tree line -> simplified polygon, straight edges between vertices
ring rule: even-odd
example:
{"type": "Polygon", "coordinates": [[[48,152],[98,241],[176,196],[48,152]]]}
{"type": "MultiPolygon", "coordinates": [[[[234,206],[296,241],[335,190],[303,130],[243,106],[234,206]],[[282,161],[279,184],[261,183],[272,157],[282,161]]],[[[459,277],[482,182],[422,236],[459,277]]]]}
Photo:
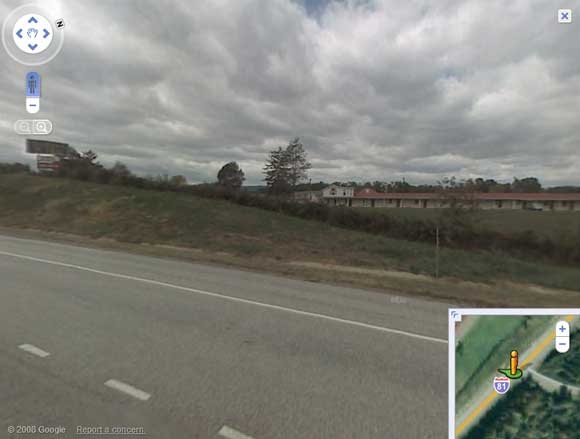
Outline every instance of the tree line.
{"type": "MultiPolygon", "coordinates": [[[[243,182],[243,172],[234,161],[223,166],[217,182],[194,185],[188,185],[184,176],[179,175],[173,176],[141,177],[133,174],[127,166],[119,162],[108,168],[99,163],[97,155],[90,150],[75,158],[64,162],[61,168],[56,171],[55,176],[104,184],[110,184],[152,190],[177,192],[205,198],[226,200],[240,205],[273,211],[309,220],[323,222],[333,226],[405,240],[434,243],[438,229],[441,245],[455,248],[496,251],[507,253],[526,259],[543,260],[575,265],[580,264],[580,241],[575,237],[556,241],[529,230],[523,230],[517,233],[506,233],[478,228],[471,219],[471,211],[466,209],[444,209],[442,214],[437,220],[400,218],[388,215],[373,215],[360,210],[344,207],[332,207],[318,203],[299,203],[286,195],[273,193],[269,196],[238,190],[243,182]]],[[[22,172],[31,173],[28,165],[0,165],[0,172],[22,172]]]]}
{"type": "MultiPolygon", "coordinates": [[[[387,182],[378,180],[361,183],[356,181],[341,182],[335,181],[330,184],[353,187],[357,189],[370,188],[380,193],[455,193],[459,194],[480,193],[580,193],[580,186],[561,186],[544,188],[537,177],[514,178],[512,182],[502,183],[494,179],[474,178],[460,180],[455,177],[441,179],[435,184],[411,184],[404,179],[387,182]]],[[[263,172],[268,194],[278,196],[288,195],[296,191],[307,190],[320,190],[328,185],[324,182],[312,183],[304,183],[308,178],[308,172],[312,166],[308,159],[306,150],[299,138],[295,138],[284,146],[279,146],[268,153],[263,172]]],[[[61,163],[62,167],[55,172],[59,176],[71,176],[77,179],[107,183],[112,180],[135,178],[123,163],[118,162],[111,168],[107,169],[97,161],[97,154],[91,150],[81,153],[75,152],[61,163]]],[[[215,184],[227,190],[236,192],[242,188],[245,181],[245,173],[236,161],[224,164],[217,174],[215,184]]],[[[183,174],[171,177],[163,176],[147,177],[148,180],[157,180],[167,185],[176,186],[186,185],[187,181],[183,174]]]]}

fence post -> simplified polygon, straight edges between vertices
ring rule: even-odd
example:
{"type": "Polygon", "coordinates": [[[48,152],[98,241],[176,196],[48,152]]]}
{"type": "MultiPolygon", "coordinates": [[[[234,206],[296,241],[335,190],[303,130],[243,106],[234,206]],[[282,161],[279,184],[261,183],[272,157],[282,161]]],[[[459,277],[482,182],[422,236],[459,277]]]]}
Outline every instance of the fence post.
{"type": "Polygon", "coordinates": [[[436,262],[436,268],[435,276],[438,280],[439,276],[439,249],[440,245],[439,232],[439,226],[437,226],[436,229],[436,258],[435,256],[436,262]]]}

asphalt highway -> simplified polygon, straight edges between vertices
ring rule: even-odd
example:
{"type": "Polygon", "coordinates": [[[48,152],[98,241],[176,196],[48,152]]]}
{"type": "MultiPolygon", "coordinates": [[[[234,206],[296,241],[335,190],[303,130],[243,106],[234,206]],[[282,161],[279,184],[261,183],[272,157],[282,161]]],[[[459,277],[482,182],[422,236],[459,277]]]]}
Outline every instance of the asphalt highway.
{"type": "Polygon", "coordinates": [[[437,439],[447,437],[447,305],[361,290],[325,285],[230,269],[31,240],[0,236],[0,438],[51,438],[126,437],[120,432],[150,438],[298,439],[349,438],[437,439]]]}

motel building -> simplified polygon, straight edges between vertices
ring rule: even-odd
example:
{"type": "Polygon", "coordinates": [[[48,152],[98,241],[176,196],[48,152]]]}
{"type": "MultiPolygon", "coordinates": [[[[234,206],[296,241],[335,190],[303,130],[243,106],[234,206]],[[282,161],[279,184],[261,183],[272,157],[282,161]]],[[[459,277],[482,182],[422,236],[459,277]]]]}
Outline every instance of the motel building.
{"type": "MultiPolygon", "coordinates": [[[[331,185],[319,191],[302,191],[294,193],[294,199],[301,202],[317,202],[333,206],[384,208],[443,208],[448,206],[448,201],[442,198],[440,194],[436,193],[380,193],[371,188],[363,188],[356,191],[354,187],[346,187],[335,185],[331,185]]],[[[467,205],[486,210],[491,209],[553,211],[580,211],[580,193],[473,193],[465,196],[467,205]]]]}

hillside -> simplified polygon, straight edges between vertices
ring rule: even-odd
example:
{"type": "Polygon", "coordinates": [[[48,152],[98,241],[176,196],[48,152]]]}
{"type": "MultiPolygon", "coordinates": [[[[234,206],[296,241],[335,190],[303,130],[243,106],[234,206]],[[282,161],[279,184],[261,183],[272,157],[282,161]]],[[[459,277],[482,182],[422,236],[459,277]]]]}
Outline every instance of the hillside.
{"type": "MultiPolygon", "coordinates": [[[[517,287],[513,298],[500,299],[505,294],[507,282],[528,283],[554,288],[580,290],[580,269],[534,263],[492,253],[442,249],[440,271],[443,277],[488,284],[492,286],[466,286],[455,281],[436,281],[424,276],[407,276],[401,273],[383,273],[376,270],[406,272],[431,276],[435,266],[433,246],[340,229],[314,221],[309,221],[222,201],[204,199],[185,194],[151,191],[21,174],[0,175],[0,227],[17,230],[38,230],[88,238],[95,242],[137,244],[138,248],[161,255],[178,252],[179,247],[188,249],[187,258],[210,261],[304,277],[309,279],[345,283],[450,298],[460,297],[469,301],[488,302],[492,299],[507,304],[519,303],[526,305],[532,291],[517,287]],[[488,296],[478,297],[482,290],[488,296]]],[[[580,295],[572,294],[571,299],[580,304],[580,295]]]]}
{"type": "MultiPolygon", "coordinates": [[[[550,239],[557,243],[568,239],[572,236],[580,236],[580,212],[554,211],[535,211],[513,210],[480,210],[473,214],[472,219],[477,229],[488,229],[493,231],[512,234],[528,230],[533,232],[541,237],[550,239]]],[[[442,214],[442,209],[425,209],[405,208],[401,209],[379,208],[374,209],[360,208],[359,210],[370,215],[384,215],[413,220],[418,219],[428,219],[435,220],[442,214]]]]}

